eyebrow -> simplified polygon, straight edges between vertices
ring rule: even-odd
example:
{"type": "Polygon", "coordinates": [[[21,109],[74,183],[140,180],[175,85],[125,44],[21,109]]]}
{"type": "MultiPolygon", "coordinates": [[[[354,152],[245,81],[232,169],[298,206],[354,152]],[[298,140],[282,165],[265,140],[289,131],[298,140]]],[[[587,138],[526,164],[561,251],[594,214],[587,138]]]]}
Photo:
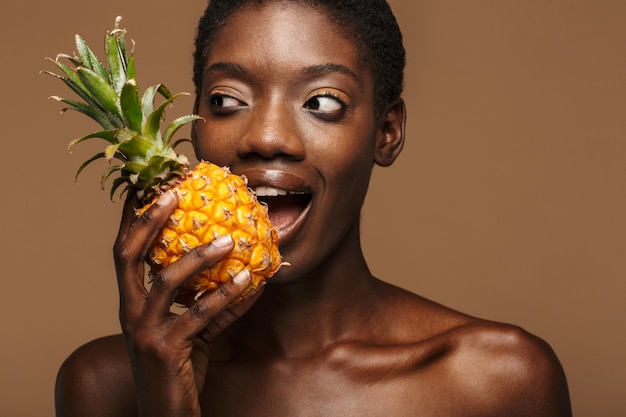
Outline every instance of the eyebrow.
{"type": "Polygon", "coordinates": [[[217,72],[221,71],[228,72],[235,74],[239,74],[242,75],[247,73],[246,69],[238,64],[222,62],[218,62],[209,66],[205,71],[205,75],[213,72],[217,72]]]}
{"type": "MultiPolygon", "coordinates": [[[[302,74],[307,75],[327,74],[332,73],[338,73],[349,76],[355,80],[359,81],[357,74],[346,66],[338,64],[328,63],[323,64],[308,66],[302,69],[302,74]]],[[[205,71],[205,75],[210,73],[222,71],[240,75],[244,75],[249,72],[242,66],[237,64],[224,62],[218,62],[209,66],[205,71]]]]}
{"type": "Polygon", "coordinates": [[[327,63],[326,64],[316,65],[310,66],[303,69],[302,72],[303,74],[307,75],[326,74],[334,72],[349,76],[357,81],[359,81],[357,74],[353,71],[347,67],[339,64],[327,63]]]}

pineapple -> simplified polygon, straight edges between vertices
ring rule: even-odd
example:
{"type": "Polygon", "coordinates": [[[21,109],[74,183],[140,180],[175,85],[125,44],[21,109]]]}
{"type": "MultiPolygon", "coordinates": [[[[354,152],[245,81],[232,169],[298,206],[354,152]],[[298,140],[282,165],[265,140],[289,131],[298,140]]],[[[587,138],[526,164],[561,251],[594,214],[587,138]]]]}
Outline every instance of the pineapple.
{"type": "Polygon", "coordinates": [[[84,101],[52,97],[68,106],[62,110],[74,110],[89,116],[105,129],[70,141],[69,148],[90,138],[100,138],[109,143],[104,150],[86,161],[78,168],[77,175],[92,162],[104,158],[110,163],[102,176],[101,185],[104,190],[107,180],[115,176],[110,189],[111,199],[123,185],[122,192],[135,192],[144,206],[136,212],[141,215],[166,190],[173,190],[179,196],[179,204],[155,242],[147,260],[153,275],[194,248],[229,233],[236,243],[234,249],[225,259],[194,277],[179,291],[174,301],[186,306],[230,279],[245,268],[249,269],[252,281],[239,300],[250,296],[283,265],[278,248],[278,234],[269,221],[267,206],[260,203],[247,185],[246,179],[230,173],[228,168],[202,161],[191,171],[186,156],[175,153],[175,147],[187,139],[173,140],[174,135],[183,125],[202,118],[196,115],[183,116],[174,120],[161,132],[165,109],[184,93],[173,94],[162,84],[148,87],[140,98],[132,50],[128,51],[125,39],[126,32],[118,26],[121,18],[117,16],[113,29],[105,35],[105,60],[104,65],[80,36],[75,35],[77,52],[74,56],[62,54],[51,60],[61,71],[61,75],[47,71],[42,71],[60,79],[84,101]],[[165,100],[155,108],[155,97],[160,94],[165,100]]]}

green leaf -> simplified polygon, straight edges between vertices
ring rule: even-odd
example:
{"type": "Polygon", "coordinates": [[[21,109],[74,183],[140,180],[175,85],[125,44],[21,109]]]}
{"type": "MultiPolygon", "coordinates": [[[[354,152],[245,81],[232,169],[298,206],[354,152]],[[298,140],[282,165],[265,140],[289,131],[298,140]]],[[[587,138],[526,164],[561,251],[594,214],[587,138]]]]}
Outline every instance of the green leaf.
{"type": "Polygon", "coordinates": [[[163,137],[164,145],[168,146],[174,134],[183,126],[187,124],[196,120],[204,120],[203,118],[197,115],[186,115],[188,116],[183,116],[176,119],[170,123],[165,132],[163,137]]]}
{"type": "Polygon", "coordinates": [[[109,72],[109,80],[110,84],[118,94],[120,93],[127,80],[126,58],[126,54],[124,36],[124,31],[118,28],[120,18],[118,17],[115,23],[115,29],[107,34],[105,38],[105,54],[109,72]]]}
{"type": "Polygon", "coordinates": [[[77,111],[86,115],[94,120],[101,125],[104,129],[112,130],[116,128],[111,122],[107,115],[96,107],[93,107],[79,101],[52,96],[51,98],[64,103],[70,105],[70,107],[62,109],[62,111],[71,110],[77,111]]]}
{"type": "Polygon", "coordinates": [[[99,60],[92,50],[81,36],[77,34],[75,37],[75,41],[78,53],[83,63],[83,65],[94,71],[104,78],[108,78],[108,74],[106,69],[99,60]]]}
{"type": "Polygon", "coordinates": [[[118,48],[123,54],[123,56],[126,56],[126,50],[125,35],[126,31],[124,29],[120,29],[120,23],[122,19],[122,16],[117,16],[114,23],[114,29],[110,33],[113,35],[117,36],[118,48]]]}
{"type": "Polygon", "coordinates": [[[156,156],[151,157],[145,166],[139,173],[139,178],[138,183],[142,188],[146,188],[142,185],[147,184],[151,184],[160,183],[159,179],[163,179],[169,174],[169,170],[165,163],[168,159],[158,155],[154,155],[156,156]]]}
{"type": "Polygon", "coordinates": [[[115,143],[106,147],[104,153],[107,160],[110,161],[117,155],[119,155],[119,149],[122,144],[123,143],[115,143]]]}
{"type": "Polygon", "coordinates": [[[124,169],[128,174],[129,177],[131,174],[137,174],[143,170],[146,164],[142,163],[129,161],[127,162],[126,162],[124,166],[124,169]]]}
{"type": "Polygon", "coordinates": [[[125,55],[126,59],[126,76],[128,80],[135,80],[136,82],[136,77],[135,62],[134,57],[131,52],[131,54],[127,54],[125,55]]]}
{"type": "Polygon", "coordinates": [[[84,64],[80,58],[81,57],[72,56],[67,54],[61,53],[59,53],[56,57],[57,62],[60,58],[66,59],[72,63],[75,67],[82,66],[84,66],[84,64]]]}
{"type": "Polygon", "coordinates": [[[118,129],[113,131],[109,130],[102,131],[89,134],[76,139],[70,142],[68,146],[70,150],[77,144],[91,138],[100,138],[112,144],[116,144],[122,141],[132,138],[129,133],[123,130],[118,129]]]}
{"type": "Polygon", "coordinates": [[[79,176],[81,173],[88,165],[97,160],[105,157],[104,152],[101,152],[93,156],[86,161],[82,163],[80,167],[78,169],[75,175],[75,181],[77,181],[79,176]]]}
{"type": "Polygon", "coordinates": [[[142,98],[142,109],[144,118],[144,122],[148,117],[153,111],[154,107],[154,102],[157,93],[161,94],[165,99],[169,99],[172,95],[168,88],[161,84],[159,84],[148,87],[145,91],[142,98]]]}
{"type": "Polygon", "coordinates": [[[186,143],[184,142],[191,143],[193,142],[190,139],[186,138],[181,138],[174,142],[171,146],[172,149],[176,149],[181,143],[186,143]]]}
{"type": "Polygon", "coordinates": [[[91,96],[99,105],[104,111],[121,120],[122,119],[118,105],[118,95],[116,92],[107,81],[94,71],[84,67],[80,67],[76,69],[78,77],[82,83],[89,92],[91,96]]]}
{"type": "MultiPolygon", "coordinates": [[[[113,200],[113,198],[118,188],[122,185],[126,183],[129,183],[129,179],[122,175],[113,181],[110,193],[110,199],[113,200]]],[[[127,184],[127,186],[123,191],[122,189],[122,195],[130,188],[127,184]]]]}
{"type": "Polygon", "coordinates": [[[138,133],[142,131],[143,118],[142,107],[137,86],[134,80],[129,80],[122,89],[120,97],[120,105],[122,114],[127,126],[132,130],[138,133]]]}
{"type": "Polygon", "coordinates": [[[148,138],[155,141],[161,141],[160,123],[164,115],[164,112],[167,106],[171,104],[176,98],[182,95],[189,95],[186,93],[179,93],[170,97],[166,100],[155,110],[151,113],[146,120],[144,131],[144,135],[148,138]]]}
{"type": "Polygon", "coordinates": [[[93,99],[91,95],[86,89],[74,71],[63,64],[58,60],[51,60],[58,68],[62,70],[66,77],[53,73],[49,71],[41,71],[44,73],[55,77],[62,80],[65,84],[81,98],[87,102],[91,106],[100,108],[99,104],[93,99]]]}
{"type": "Polygon", "coordinates": [[[105,190],[106,186],[106,182],[109,177],[114,173],[121,170],[123,166],[119,165],[113,165],[106,169],[101,178],[101,186],[102,190],[105,190]]]}
{"type": "Polygon", "coordinates": [[[141,103],[144,120],[146,120],[153,110],[153,105],[156,94],[159,87],[158,85],[154,85],[156,86],[151,86],[146,89],[142,97],[141,103]]]}
{"type": "Polygon", "coordinates": [[[148,156],[156,151],[155,146],[153,142],[142,137],[138,135],[130,139],[120,143],[119,147],[120,151],[126,155],[132,155],[132,160],[145,160],[148,156]]]}
{"type": "Polygon", "coordinates": [[[76,34],[75,37],[75,42],[78,54],[81,60],[82,65],[92,69],[91,55],[88,51],[90,49],[84,40],[80,35],[76,34]]]}
{"type": "Polygon", "coordinates": [[[172,94],[168,88],[164,85],[163,84],[159,84],[157,89],[158,93],[162,95],[165,99],[168,99],[172,97],[172,94]]]}

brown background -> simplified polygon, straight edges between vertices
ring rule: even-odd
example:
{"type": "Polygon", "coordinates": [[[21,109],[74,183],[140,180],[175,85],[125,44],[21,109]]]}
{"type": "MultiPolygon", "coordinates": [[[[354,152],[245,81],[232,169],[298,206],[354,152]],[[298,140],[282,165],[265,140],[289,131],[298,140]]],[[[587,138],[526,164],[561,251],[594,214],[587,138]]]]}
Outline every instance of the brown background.
{"type": "MultiPolygon", "coordinates": [[[[623,393],[626,374],[625,280],[626,260],[626,2],[619,0],[394,0],[393,4],[404,31],[408,50],[406,97],[410,114],[406,149],[395,166],[377,170],[363,216],[365,249],[376,275],[463,311],[486,318],[518,324],[548,340],[560,356],[569,380],[574,410],[577,416],[626,416],[626,400],[623,393]]],[[[61,0],[53,1],[4,1],[0,24],[2,48],[2,178],[5,185],[2,200],[2,233],[0,417],[53,416],[53,376],[64,357],[78,345],[100,335],[118,332],[116,287],[110,254],[122,204],[112,203],[98,187],[100,167],[89,169],[76,187],[72,177],[79,163],[99,147],[84,145],[70,156],[64,147],[69,140],[92,130],[94,126],[74,113],[58,116],[59,106],[46,97],[67,92],[60,83],[37,72],[53,67],[42,58],[73,50],[72,35],[78,31],[99,48],[103,32],[120,13],[137,44],[137,59],[143,87],[165,80],[173,90],[190,90],[190,57],[194,27],[204,1],[123,1],[93,2],[61,0]]],[[[181,99],[174,111],[188,112],[192,99],[181,99]]]]}

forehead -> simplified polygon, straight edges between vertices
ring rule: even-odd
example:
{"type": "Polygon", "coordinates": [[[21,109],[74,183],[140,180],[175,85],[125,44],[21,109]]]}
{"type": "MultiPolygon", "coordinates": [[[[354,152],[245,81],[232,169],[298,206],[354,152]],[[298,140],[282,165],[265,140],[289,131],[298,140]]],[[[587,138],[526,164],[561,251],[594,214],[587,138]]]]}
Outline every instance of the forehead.
{"type": "Polygon", "coordinates": [[[224,26],[217,31],[209,46],[205,67],[215,62],[227,62],[240,61],[253,62],[258,65],[269,66],[279,72],[282,68],[332,64],[348,68],[355,73],[361,73],[361,77],[369,77],[368,71],[361,62],[358,49],[354,41],[346,35],[346,30],[333,20],[324,8],[311,6],[297,2],[266,2],[248,4],[231,15],[224,26]]]}

